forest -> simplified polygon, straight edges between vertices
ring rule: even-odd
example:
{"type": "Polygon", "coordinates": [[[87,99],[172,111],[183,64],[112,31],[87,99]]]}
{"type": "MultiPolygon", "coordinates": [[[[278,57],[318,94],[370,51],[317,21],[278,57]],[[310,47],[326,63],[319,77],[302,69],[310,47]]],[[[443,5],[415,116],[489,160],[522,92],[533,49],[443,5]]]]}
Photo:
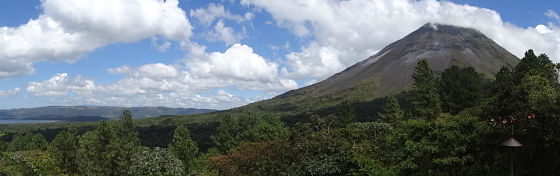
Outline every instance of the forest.
{"type": "Polygon", "coordinates": [[[374,176],[455,175],[509,175],[512,163],[515,175],[560,175],[560,87],[558,75],[560,65],[555,64],[544,54],[537,55],[530,49],[514,68],[503,67],[495,76],[490,77],[477,72],[476,68],[453,66],[440,73],[434,73],[425,59],[418,62],[414,70],[412,86],[405,91],[371,101],[369,109],[375,109],[375,114],[348,100],[340,101],[328,110],[316,111],[286,118],[277,114],[250,110],[222,112],[218,122],[203,127],[190,124],[178,124],[171,126],[138,127],[130,111],[124,110],[118,121],[103,121],[89,127],[71,127],[58,129],[52,138],[32,130],[15,133],[7,131],[0,132],[0,175],[106,175],[110,176],[137,175],[212,175],[240,176],[283,175],[370,175],[374,176]],[[523,145],[519,147],[501,146],[510,137],[517,139],[523,145]],[[170,139],[163,137],[164,133],[153,133],[150,128],[166,131],[170,139]]]}

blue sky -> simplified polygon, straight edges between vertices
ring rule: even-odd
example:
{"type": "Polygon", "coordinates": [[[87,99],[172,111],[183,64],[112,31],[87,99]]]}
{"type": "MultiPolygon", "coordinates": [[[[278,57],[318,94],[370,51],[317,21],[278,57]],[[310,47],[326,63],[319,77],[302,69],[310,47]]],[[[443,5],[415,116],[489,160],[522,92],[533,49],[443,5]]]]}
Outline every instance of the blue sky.
{"type": "Polygon", "coordinates": [[[281,1],[269,0],[218,0],[212,1],[178,0],[125,0],[114,3],[110,0],[89,1],[85,0],[68,1],[60,0],[0,1],[0,109],[61,105],[165,106],[227,109],[275,96],[284,92],[322,80],[369,56],[428,22],[444,23],[476,28],[517,56],[530,48],[549,55],[555,60],[560,56],[560,2],[550,0],[524,1],[496,0],[415,1],[401,0],[358,0],[338,1],[310,0],[306,1],[290,0],[281,1]]]}

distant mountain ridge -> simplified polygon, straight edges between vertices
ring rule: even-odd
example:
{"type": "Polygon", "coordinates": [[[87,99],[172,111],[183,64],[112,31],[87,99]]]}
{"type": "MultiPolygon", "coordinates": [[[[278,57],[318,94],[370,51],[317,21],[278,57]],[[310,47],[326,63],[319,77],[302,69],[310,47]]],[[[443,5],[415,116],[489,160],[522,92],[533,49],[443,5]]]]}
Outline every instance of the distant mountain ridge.
{"type": "Polygon", "coordinates": [[[34,120],[48,120],[71,121],[92,121],[114,119],[118,118],[124,109],[128,109],[132,111],[134,118],[142,118],[169,115],[175,115],[196,114],[213,112],[217,110],[211,109],[179,108],[159,107],[127,107],[105,106],[47,106],[45,107],[12,109],[4,110],[0,110],[0,119],[11,119],[34,120]]]}

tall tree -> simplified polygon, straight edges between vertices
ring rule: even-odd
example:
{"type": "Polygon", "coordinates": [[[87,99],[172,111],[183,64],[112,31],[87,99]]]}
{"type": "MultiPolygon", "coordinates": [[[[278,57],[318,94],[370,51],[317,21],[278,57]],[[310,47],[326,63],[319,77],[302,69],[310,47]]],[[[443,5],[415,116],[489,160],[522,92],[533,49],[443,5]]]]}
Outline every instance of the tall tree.
{"type": "Polygon", "coordinates": [[[404,119],[405,113],[401,108],[400,104],[395,96],[388,96],[386,99],[385,103],[383,106],[382,113],[379,113],[379,118],[384,121],[387,122],[393,122],[400,121],[404,119]]]}
{"type": "Polygon", "coordinates": [[[553,81],[558,81],[558,75],[556,69],[556,65],[551,61],[547,55],[543,54],[536,56],[533,50],[528,50],[525,54],[521,61],[515,68],[514,77],[518,84],[524,77],[529,76],[533,76],[538,75],[548,80],[553,81]]]}
{"type": "Polygon", "coordinates": [[[473,67],[464,68],[462,69],[455,65],[454,65],[444,71],[441,76],[441,80],[439,86],[439,92],[442,102],[442,107],[444,111],[452,114],[456,114],[465,108],[471,107],[475,105],[482,98],[483,94],[483,86],[482,88],[483,79],[481,75],[477,73],[473,67]]]}
{"type": "Polygon", "coordinates": [[[432,119],[438,116],[441,112],[441,106],[440,99],[438,94],[437,81],[433,74],[433,73],[429,66],[427,61],[423,59],[419,61],[415,68],[415,71],[412,76],[413,80],[413,86],[415,93],[412,102],[414,106],[414,114],[418,117],[428,119],[432,119]]]}
{"type": "Polygon", "coordinates": [[[48,150],[58,163],[58,165],[66,171],[70,173],[74,173],[74,174],[78,173],[78,165],[76,156],[78,148],[78,139],[76,135],[76,130],[69,130],[67,131],[63,131],[58,133],[57,135],[50,144],[48,150]]]}
{"type": "MultiPolygon", "coordinates": [[[[493,83],[491,92],[493,96],[493,102],[491,107],[489,110],[493,116],[500,117],[505,117],[510,116],[512,112],[516,112],[520,110],[520,103],[518,102],[519,98],[515,91],[516,84],[513,78],[513,74],[511,70],[506,67],[502,67],[496,76],[496,80],[493,83]]],[[[497,120],[502,120],[501,118],[497,120]]]]}
{"type": "Polygon", "coordinates": [[[131,110],[125,109],[122,113],[115,129],[117,135],[116,136],[115,140],[111,142],[111,144],[115,150],[113,151],[114,159],[117,165],[116,171],[118,175],[126,175],[130,172],[128,170],[130,166],[132,161],[131,159],[135,152],[138,152],[138,147],[140,143],[138,136],[138,134],[135,130],[132,118],[133,116],[131,110]]]}
{"type": "Polygon", "coordinates": [[[185,172],[188,173],[192,170],[193,162],[198,153],[198,147],[195,141],[192,140],[189,130],[184,126],[180,126],[175,129],[172,143],[168,147],[170,151],[171,152],[180,160],[183,162],[185,172]]]}
{"type": "Polygon", "coordinates": [[[80,147],[77,154],[78,158],[80,174],[83,175],[103,175],[114,176],[118,175],[116,169],[118,169],[114,155],[113,151],[115,150],[114,145],[111,144],[114,139],[115,141],[116,135],[115,130],[111,128],[106,121],[101,121],[96,130],[87,132],[80,137],[79,142],[80,147]]]}

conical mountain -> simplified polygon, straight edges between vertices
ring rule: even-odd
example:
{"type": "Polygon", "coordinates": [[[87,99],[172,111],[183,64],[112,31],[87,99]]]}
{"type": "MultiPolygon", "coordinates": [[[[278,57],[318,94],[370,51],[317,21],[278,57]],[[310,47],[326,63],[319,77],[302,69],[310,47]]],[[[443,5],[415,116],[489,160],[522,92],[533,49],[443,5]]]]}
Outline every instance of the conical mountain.
{"type": "Polygon", "coordinates": [[[512,67],[519,62],[519,59],[476,29],[447,25],[428,23],[401,39],[387,46],[376,54],[321,82],[299,89],[290,91],[276,98],[286,98],[301,95],[307,95],[320,96],[343,91],[350,88],[354,88],[368,80],[373,80],[376,84],[374,93],[376,97],[380,97],[406,89],[412,82],[411,76],[418,61],[425,58],[436,75],[452,65],[457,65],[461,67],[474,67],[478,72],[483,73],[491,77],[497,73],[502,66],[507,66],[512,67]]]}

